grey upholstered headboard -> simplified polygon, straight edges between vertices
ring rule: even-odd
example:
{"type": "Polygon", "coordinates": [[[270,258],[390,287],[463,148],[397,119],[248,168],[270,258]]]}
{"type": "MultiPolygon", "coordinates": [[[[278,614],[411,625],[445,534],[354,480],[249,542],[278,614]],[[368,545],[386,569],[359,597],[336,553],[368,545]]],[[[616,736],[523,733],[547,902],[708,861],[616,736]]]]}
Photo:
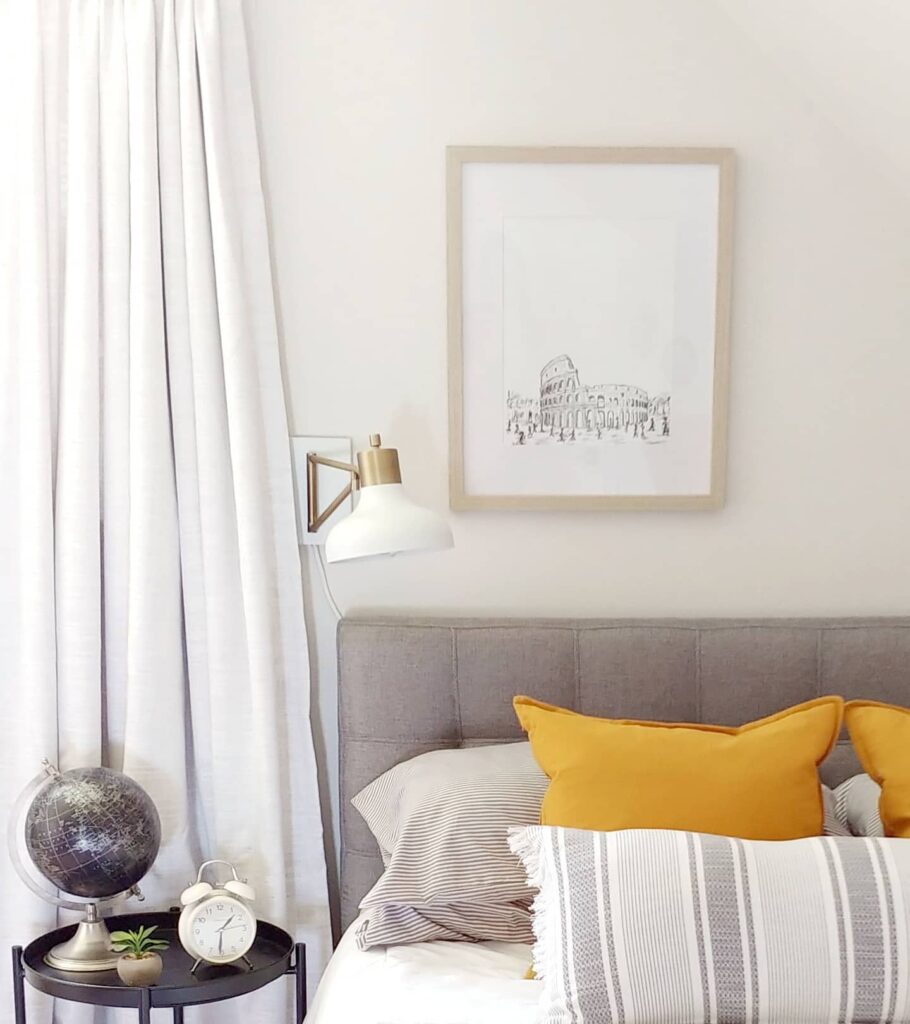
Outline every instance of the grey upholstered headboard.
{"type": "MultiPolygon", "coordinates": [[[[375,842],[349,800],[361,787],[396,763],[430,749],[521,738],[510,700],[519,692],[584,712],[610,716],[739,724],[824,693],[910,704],[910,618],[887,619],[645,620],[576,620],[356,619],[341,621],[338,632],[342,858],[341,879],[342,918],[345,926],[356,914],[359,901],[378,876],[382,866],[375,842]]],[[[843,740],[822,769],[826,781],[837,782],[859,769],[848,741],[843,740]]]]}

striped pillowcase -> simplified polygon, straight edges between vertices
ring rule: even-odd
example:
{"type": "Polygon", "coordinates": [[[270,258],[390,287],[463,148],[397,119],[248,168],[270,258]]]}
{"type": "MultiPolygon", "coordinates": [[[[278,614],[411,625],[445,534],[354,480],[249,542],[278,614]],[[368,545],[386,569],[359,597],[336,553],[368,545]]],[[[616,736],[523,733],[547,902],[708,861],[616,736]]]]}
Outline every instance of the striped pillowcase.
{"type": "Polygon", "coordinates": [[[822,794],[824,813],[823,834],[848,837],[853,834],[850,829],[845,816],[838,804],[835,791],[822,784],[822,794]]]}
{"type": "Polygon", "coordinates": [[[635,830],[607,833],[533,826],[514,831],[510,841],[539,891],[534,903],[535,969],[543,984],[541,1019],[549,1024],[675,1024],[680,1021],[733,1021],[751,1024],[771,1020],[819,1024],[831,1022],[905,1022],[910,1020],[910,843],[889,839],[824,837],[779,842],[762,842],[663,830],[635,830]]]}
{"type": "Polygon", "coordinates": [[[856,836],[884,837],[885,831],[880,815],[879,806],[881,788],[868,774],[858,774],[844,781],[834,791],[835,817],[846,825],[849,833],[856,836]]]}
{"type": "Polygon", "coordinates": [[[532,897],[523,868],[508,849],[508,829],[537,822],[548,780],[537,764],[527,742],[428,752],[393,767],[356,795],[352,801],[377,840],[387,869],[360,904],[365,917],[356,935],[360,948],[443,939],[532,942],[530,907],[532,897]]]}

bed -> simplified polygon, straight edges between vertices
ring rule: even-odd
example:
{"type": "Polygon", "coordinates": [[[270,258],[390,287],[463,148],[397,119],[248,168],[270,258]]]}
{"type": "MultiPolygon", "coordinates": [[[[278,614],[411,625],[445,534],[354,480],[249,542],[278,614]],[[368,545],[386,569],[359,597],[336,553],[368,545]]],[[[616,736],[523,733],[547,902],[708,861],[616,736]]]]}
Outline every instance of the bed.
{"type": "Polygon", "coordinates": [[[357,920],[345,933],[328,966],[307,1021],[322,1024],[476,1024],[528,1024],[533,1021],[539,995],[539,983],[525,978],[531,961],[530,946],[514,943],[484,942],[479,943],[429,942],[360,951],[354,943],[357,920]]]}
{"type": "MultiPolygon", "coordinates": [[[[505,742],[523,738],[510,702],[517,691],[589,714],[626,718],[739,724],[827,693],[906,704],[910,695],[910,619],[606,620],[510,620],[361,618],[341,621],[338,632],[341,799],[341,913],[346,932],[321,985],[309,1018],[317,1024],[404,1022],[534,1021],[538,982],[523,980],[531,956],[528,947],[516,944],[432,942],[362,951],[353,942],[359,902],[384,869],[370,830],[349,803],[354,794],[393,765],[429,750],[505,742]]],[[[823,781],[832,786],[861,770],[848,740],[843,736],[821,769],[823,781]]]]}

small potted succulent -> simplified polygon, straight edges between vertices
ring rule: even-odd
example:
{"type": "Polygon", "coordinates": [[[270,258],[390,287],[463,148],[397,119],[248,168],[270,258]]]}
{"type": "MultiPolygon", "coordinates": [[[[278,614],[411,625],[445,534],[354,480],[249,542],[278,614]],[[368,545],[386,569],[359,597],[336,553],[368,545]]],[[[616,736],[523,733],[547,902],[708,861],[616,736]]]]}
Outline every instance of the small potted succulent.
{"type": "Polygon", "coordinates": [[[161,976],[163,964],[158,952],[168,948],[169,943],[164,939],[154,936],[157,926],[144,927],[140,925],[137,930],[115,931],[110,935],[114,951],[123,954],[117,961],[117,971],[120,978],[126,985],[145,987],[155,984],[161,976]]]}

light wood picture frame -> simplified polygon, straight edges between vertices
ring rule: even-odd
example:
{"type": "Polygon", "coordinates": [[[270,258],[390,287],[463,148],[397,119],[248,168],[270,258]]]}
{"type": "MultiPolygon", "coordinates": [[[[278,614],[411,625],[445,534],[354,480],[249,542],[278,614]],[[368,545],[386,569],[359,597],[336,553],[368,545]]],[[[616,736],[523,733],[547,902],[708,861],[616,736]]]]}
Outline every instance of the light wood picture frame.
{"type": "Polygon", "coordinates": [[[725,148],[449,147],[447,161],[450,506],[456,510],[705,510],[723,506],[725,491],[733,228],[734,152],[725,148]]]}

